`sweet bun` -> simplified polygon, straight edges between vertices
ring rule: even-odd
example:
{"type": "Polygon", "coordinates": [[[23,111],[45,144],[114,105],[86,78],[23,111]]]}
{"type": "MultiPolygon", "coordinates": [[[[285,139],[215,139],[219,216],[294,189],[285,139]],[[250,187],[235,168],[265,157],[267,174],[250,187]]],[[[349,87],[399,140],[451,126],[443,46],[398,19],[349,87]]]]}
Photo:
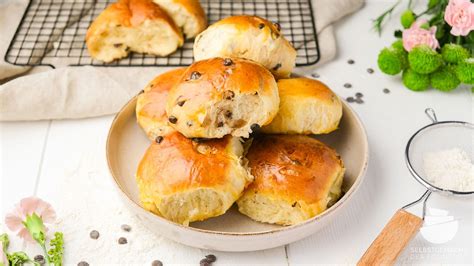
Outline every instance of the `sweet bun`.
{"type": "Polygon", "coordinates": [[[199,221],[225,213],[241,195],[244,189],[253,178],[245,165],[243,157],[243,147],[239,138],[228,136],[222,139],[203,141],[197,141],[186,138],[177,132],[173,132],[150,145],[140,163],[136,175],[141,203],[144,208],[169,220],[185,225],[195,221],[199,221]]]}
{"type": "Polygon", "coordinates": [[[192,138],[220,138],[228,134],[239,137],[247,137],[256,127],[269,124],[278,111],[279,100],[277,84],[273,76],[267,69],[256,63],[248,60],[233,58],[214,58],[196,62],[188,67],[176,85],[170,92],[168,96],[166,110],[170,122],[173,127],[187,137],[192,138]]]}
{"type": "Polygon", "coordinates": [[[168,14],[157,5],[150,0],[121,0],[108,6],[95,20],[88,29],[86,36],[86,42],[89,53],[93,58],[106,62],[110,62],[116,59],[126,57],[130,51],[151,54],[161,56],[165,56],[170,54],[183,44],[184,40],[182,34],[168,14]]]}
{"type": "Polygon", "coordinates": [[[187,68],[178,68],[159,75],[154,79],[145,87],[144,92],[140,94],[137,98],[136,110],[137,122],[151,140],[155,140],[159,136],[163,136],[175,130],[169,125],[169,123],[165,108],[167,96],[172,87],[174,86],[186,69],[187,68]]]}
{"type": "Polygon", "coordinates": [[[324,211],[339,198],[341,191],[341,186],[345,170],[342,161],[336,152],[322,143],[308,136],[296,135],[261,135],[254,140],[247,155],[252,174],[255,180],[245,191],[243,196],[237,201],[240,212],[257,221],[282,225],[291,225],[299,223],[311,218],[324,211]]]}
{"type": "Polygon", "coordinates": [[[289,79],[280,79],[278,83],[280,102],[279,112],[270,124],[262,128],[262,131],[266,133],[291,134],[319,134],[328,133],[338,128],[339,122],[342,116],[342,105],[340,99],[324,84],[319,81],[307,78],[293,78],[289,79]]]}
{"type": "Polygon", "coordinates": [[[289,77],[294,67],[297,53],[291,44],[282,35],[279,24],[274,24],[262,18],[255,16],[233,16],[221,20],[207,28],[207,29],[197,36],[194,45],[194,56],[195,60],[201,60],[214,57],[235,57],[249,59],[259,63],[263,65],[279,78],[289,77]]]}
{"type": "Polygon", "coordinates": [[[181,28],[186,38],[189,39],[193,38],[201,32],[207,27],[207,19],[205,14],[198,0],[152,0],[167,12],[172,18],[177,26],[181,28]]]}

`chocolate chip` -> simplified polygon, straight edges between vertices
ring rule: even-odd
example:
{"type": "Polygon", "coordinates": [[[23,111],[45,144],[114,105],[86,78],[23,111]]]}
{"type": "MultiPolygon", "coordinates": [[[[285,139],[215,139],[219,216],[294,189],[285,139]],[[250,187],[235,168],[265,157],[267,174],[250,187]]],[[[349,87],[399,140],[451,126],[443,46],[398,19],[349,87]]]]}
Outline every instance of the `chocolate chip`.
{"type": "Polygon", "coordinates": [[[292,207],[295,207],[297,203],[298,202],[294,202],[292,205],[292,207]]]}
{"type": "Polygon", "coordinates": [[[364,103],[363,99],[361,98],[356,98],[355,101],[356,103],[360,104],[364,103]]]}
{"type": "Polygon", "coordinates": [[[260,125],[256,124],[252,124],[251,127],[252,132],[256,131],[260,129],[260,125]]]}
{"type": "Polygon", "coordinates": [[[215,255],[211,254],[207,255],[206,254],[205,258],[212,263],[217,261],[217,257],[215,255]]]}
{"type": "Polygon", "coordinates": [[[200,266],[210,266],[212,265],[212,261],[211,263],[210,261],[206,259],[202,259],[200,262],[200,266]]]}
{"type": "Polygon", "coordinates": [[[232,112],[228,110],[225,112],[225,117],[231,119],[232,117],[232,112]]]}
{"type": "Polygon", "coordinates": [[[277,32],[272,31],[271,36],[273,40],[274,38],[274,40],[279,38],[280,36],[281,35],[277,32]]]}
{"type": "Polygon", "coordinates": [[[163,263],[159,260],[154,260],[151,265],[154,266],[163,266],[163,263]]]}
{"type": "Polygon", "coordinates": [[[173,116],[169,116],[168,120],[169,120],[170,123],[175,124],[177,123],[177,118],[173,116]]]}
{"type": "Polygon", "coordinates": [[[371,74],[375,72],[374,71],[372,68],[368,68],[367,71],[370,75],[371,74]]]}
{"type": "Polygon", "coordinates": [[[320,78],[320,75],[317,73],[313,73],[310,75],[314,78],[320,78]]]}
{"type": "Polygon", "coordinates": [[[217,127],[223,127],[224,123],[222,121],[217,123],[217,127]]]}
{"type": "Polygon", "coordinates": [[[129,243],[128,242],[126,238],[125,237],[121,237],[118,239],[118,243],[122,245],[125,244],[129,243]]]}
{"type": "Polygon", "coordinates": [[[177,104],[177,105],[181,107],[182,106],[184,105],[186,101],[184,100],[180,100],[182,101],[178,101],[177,104]]]}
{"type": "Polygon", "coordinates": [[[274,25],[277,29],[279,32],[281,29],[281,25],[278,23],[274,23],[274,25]]]}
{"type": "Polygon", "coordinates": [[[230,58],[226,58],[225,60],[224,58],[224,66],[230,66],[234,63],[233,62],[230,58]]]}
{"type": "Polygon", "coordinates": [[[347,102],[351,103],[355,102],[355,99],[352,97],[347,97],[346,100],[347,102]]]}
{"type": "MultiPolygon", "coordinates": [[[[159,144],[163,141],[163,137],[162,136],[158,136],[155,138],[155,142],[159,144]]],[[[127,230],[123,229],[123,226],[122,228],[125,232],[127,230]]]]}
{"type": "Polygon", "coordinates": [[[98,231],[96,230],[92,230],[90,233],[90,238],[94,239],[98,239],[100,235],[98,231]]]}
{"type": "Polygon", "coordinates": [[[201,73],[197,72],[198,71],[193,71],[191,74],[190,79],[192,80],[196,80],[200,78],[201,77],[201,73]]]}
{"type": "Polygon", "coordinates": [[[354,95],[358,98],[360,98],[364,96],[362,93],[358,92],[354,95]]]}
{"type": "Polygon", "coordinates": [[[193,125],[193,122],[191,121],[187,121],[186,124],[189,128],[190,127],[193,125]]]}
{"type": "Polygon", "coordinates": [[[235,93],[232,91],[228,90],[224,92],[223,95],[226,100],[231,100],[233,97],[234,99],[235,93]]]}
{"type": "Polygon", "coordinates": [[[259,29],[263,29],[265,26],[265,24],[264,23],[260,23],[259,25],[259,29]]]}
{"type": "Polygon", "coordinates": [[[144,93],[144,90],[141,90],[139,93],[139,95],[144,93]]]}
{"type": "Polygon", "coordinates": [[[353,86],[349,83],[345,83],[343,86],[346,88],[350,88],[353,86]]]}
{"type": "Polygon", "coordinates": [[[282,64],[281,66],[281,63],[279,63],[273,67],[272,70],[277,71],[280,67],[281,69],[282,64]]]}
{"type": "Polygon", "coordinates": [[[386,88],[385,89],[384,87],[383,92],[386,94],[390,93],[390,90],[386,88]]]}
{"type": "Polygon", "coordinates": [[[112,45],[116,48],[118,48],[122,46],[122,43],[116,43],[112,45]]]}
{"type": "Polygon", "coordinates": [[[85,262],[86,261],[82,261],[78,263],[77,266],[89,266],[89,263],[85,262]]]}
{"type": "Polygon", "coordinates": [[[130,47],[126,47],[125,50],[127,53],[130,49],[130,47]]]}
{"type": "Polygon", "coordinates": [[[44,255],[37,255],[34,257],[34,261],[40,264],[40,265],[44,265],[46,262],[44,257],[42,256],[44,255]]]}
{"type": "Polygon", "coordinates": [[[346,62],[349,64],[353,64],[356,62],[352,59],[350,59],[346,62]]]}

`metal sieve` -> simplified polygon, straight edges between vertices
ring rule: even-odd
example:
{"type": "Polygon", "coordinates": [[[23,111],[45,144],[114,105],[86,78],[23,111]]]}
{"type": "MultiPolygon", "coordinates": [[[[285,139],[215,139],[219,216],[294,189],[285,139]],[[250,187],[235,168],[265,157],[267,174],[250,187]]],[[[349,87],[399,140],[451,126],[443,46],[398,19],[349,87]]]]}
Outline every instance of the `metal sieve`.
{"type": "Polygon", "coordinates": [[[432,123],[416,131],[409,140],[406,146],[405,153],[405,158],[408,169],[414,178],[427,189],[421,197],[398,210],[364,254],[357,265],[393,265],[398,256],[409,242],[416,234],[422,225],[426,212],[426,204],[432,192],[441,193],[450,196],[454,195],[461,196],[472,195],[474,191],[458,191],[446,188],[439,187],[431,183],[424,172],[423,165],[423,158],[426,153],[449,149],[456,147],[461,149],[470,153],[471,161],[473,156],[473,148],[474,124],[460,121],[438,121],[435,111],[431,108],[426,108],[425,112],[432,122],[432,123]],[[423,202],[422,214],[421,218],[405,210],[420,203],[423,202]]]}

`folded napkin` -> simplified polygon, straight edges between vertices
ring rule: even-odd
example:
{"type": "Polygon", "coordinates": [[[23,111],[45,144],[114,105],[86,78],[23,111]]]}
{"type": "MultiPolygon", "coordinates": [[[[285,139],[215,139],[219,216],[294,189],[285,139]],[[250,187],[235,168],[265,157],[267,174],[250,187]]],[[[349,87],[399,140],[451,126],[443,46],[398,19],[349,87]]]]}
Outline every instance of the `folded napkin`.
{"type": "MultiPolygon", "coordinates": [[[[85,66],[81,67],[66,67],[28,75],[14,79],[0,86],[0,121],[55,119],[71,119],[98,116],[116,113],[132,96],[138,92],[155,76],[169,69],[161,67],[152,68],[130,67],[98,67],[85,66]]],[[[314,66],[296,69],[296,73],[304,74],[318,66],[333,59],[336,54],[336,42],[332,24],[344,16],[358,10],[363,4],[364,0],[313,0],[313,4],[321,56],[319,62],[314,66]]],[[[6,4],[0,5],[0,51],[1,55],[0,68],[0,80],[28,71],[29,67],[21,67],[10,65],[2,60],[23,12],[20,7],[26,8],[26,0],[13,0],[6,4]]]]}

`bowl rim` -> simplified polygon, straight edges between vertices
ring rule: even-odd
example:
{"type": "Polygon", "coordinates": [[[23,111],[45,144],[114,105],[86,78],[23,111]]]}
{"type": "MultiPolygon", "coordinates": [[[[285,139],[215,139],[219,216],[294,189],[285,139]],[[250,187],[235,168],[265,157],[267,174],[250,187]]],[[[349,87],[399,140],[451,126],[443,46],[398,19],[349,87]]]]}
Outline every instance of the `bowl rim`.
{"type": "Polygon", "coordinates": [[[305,227],[325,217],[330,215],[343,206],[355,193],[363,182],[367,171],[369,159],[369,149],[367,132],[359,116],[354,110],[343,98],[339,97],[344,107],[350,110],[356,121],[360,126],[364,141],[363,145],[365,150],[364,159],[364,164],[355,181],[346,193],[333,205],[326,210],[312,218],[298,224],[287,226],[282,226],[278,228],[255,232],[230,232],[216,231],[186,226],[168,220],[156,214],[152,213],[145,209],[129,197],[118,181],[112,169],[109,153],[110,148],[109,145],[113,130],[118,122],[118,119],[127,108],[128,110],[130,104],[136,105],[136,100],[141,93],[139,93],[132,97],[119,111],[114,117],[109,129],[106,141],[106,154],[107,164],[110,176],[121,197],[125,199],[134,207],[140,209],[150,217],[157,219],[159,222],[168,224],[185,230],[189,230],[194,233],[203,234],[208,234],[224,236],[238,236],[242,237],[249,236],[258,236],[295,230],[302,227],[305,227]]]}

